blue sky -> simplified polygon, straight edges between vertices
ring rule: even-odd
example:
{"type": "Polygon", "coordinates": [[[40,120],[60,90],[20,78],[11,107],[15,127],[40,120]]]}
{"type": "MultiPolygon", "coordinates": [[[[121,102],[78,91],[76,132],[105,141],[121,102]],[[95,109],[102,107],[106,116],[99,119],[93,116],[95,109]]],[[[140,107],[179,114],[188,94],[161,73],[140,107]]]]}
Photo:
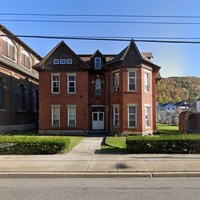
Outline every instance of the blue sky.
{"type": "MultiPolygon", "coordinates": [[[[2,21],[6,19],[23,19],[66,20],[85,20],[134,21],[165,22],[169,21],[174,22],[200,22],[200,19],[167,19],[162,17],[156,18],[151,17],[145,18],[122,18],[100,17],[52,17],[30,16],[6,16],[0,15],[0,22],[15,34],[28,35],[61,36],[84,36],[107,37],[128,37],[132,38],[143,37],[158,37],[193,38],[200,38],[200,25],[174,25],[170,24],[166,25],[146,24],[127,24],[85,23],[46,23],[24,22],[2,21]]],[[[49,1],[41,0],[28,1],[22,0],[10,0],[1,2],[0,10],[0,14],[5,13],[54,14],[72,14],[76,15],[80,14],[87,15],[127,15],[170,16],[200,16],[200,0],[169,0],[165,1],[157,0],[100,0],[47,0],[49,1]]],[[[200,77],[200,44],[176,44],[158,43],[136,42],[140,51],[152,52],[155,57],[151,60],[156,64],[161,66],[161,74],[163,77],[174,76],[196,76],[200,77]]],[[[104,54],[109,54],[118,53],[130,43],[126,41],[121,42],[105,41],[93,41],[71,40],[64,40],[75,53],[93,53],[98,49],[104,54]]],[[[20,38],[26,43],[35,51],[43,57],[56,45],[62,40],[60,39],[44,39],[20,38]]]]}

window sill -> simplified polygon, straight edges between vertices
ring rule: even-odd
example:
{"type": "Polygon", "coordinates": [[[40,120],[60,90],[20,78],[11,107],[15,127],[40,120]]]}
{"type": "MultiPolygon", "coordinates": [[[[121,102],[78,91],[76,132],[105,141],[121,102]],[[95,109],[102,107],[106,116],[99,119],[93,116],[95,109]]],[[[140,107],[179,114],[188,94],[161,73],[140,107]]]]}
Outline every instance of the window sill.
{"type": "Polygon", "coordinates": [[[152,92],[148,91],[144,91],[145,93],[150,94],[152,92]]]}
{"type": "Polygon", "coordinates": [[[16,112],[20,113],[24,113],[28,111],[24,110],[19,110],[16,112]]]}
{"type": "Polygon", "coordinates": [[[51,128],[60,128],[62,126],[58,125],[52,125],[51,128]]]}
{"type": "Polygon", "coordinates": [[[0,109],[0,111],[6,111],[6,109],[0,109]]]}
{"type": "Polygon", "coordinates": [[[131,126],[127,127],[127,129],[137,129],[139,127],[134,126],[136,127],[129,127],[131,126]]]}
{"type": "Polygon", "coordinates": [[[129,93],[135,93],[139,91],[136,90],[129,90],[125,92],[129,93]]]}
{"type": "Polygon", "coordinates": [[[2,56],[15,63],[16,63],[18,62],[14,59],[13,59],[8,56],[4,55],[2,55],[2,56]]]}
{"type": "Polygon", "coordinates": [[[77,126],[69,125],[66,127],[73,128],[77,128],[77,126]]]}

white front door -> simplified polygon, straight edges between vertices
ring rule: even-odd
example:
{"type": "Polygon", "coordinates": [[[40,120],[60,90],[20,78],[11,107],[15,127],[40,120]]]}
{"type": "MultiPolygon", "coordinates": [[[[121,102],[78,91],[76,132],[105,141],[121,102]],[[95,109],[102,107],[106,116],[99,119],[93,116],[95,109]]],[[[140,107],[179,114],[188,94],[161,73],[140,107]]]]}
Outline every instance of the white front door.
{"type": "Polygon", "coordinates": [[[104,129],[104,113],[102,112],[93,112],[92,115],[92,129],[99,130],[100,129],[104,129]]]}

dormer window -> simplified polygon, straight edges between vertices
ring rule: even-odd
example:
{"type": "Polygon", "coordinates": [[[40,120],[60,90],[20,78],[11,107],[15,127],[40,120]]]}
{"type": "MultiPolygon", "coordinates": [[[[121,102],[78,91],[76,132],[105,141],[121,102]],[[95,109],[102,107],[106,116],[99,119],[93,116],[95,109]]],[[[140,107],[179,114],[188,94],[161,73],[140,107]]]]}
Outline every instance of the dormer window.
{"type": "Polygon", "coordinates": [[[30,69],[30,64],[31,66],[30,62],[30,58],[29,54],[26,50],[22,49],[22,56],[21,54],[22,58],[22,65],[25,67],[30,69]]]}
{"type": "Polygon", "coordinates": [[[101,58],[99,57],[95,57],[95,69],[101,69],[101,58]]]}
{"type": "Polygon", "coordinates": [[[3,55],[10,58],[10,59],[15,60],[15,46],[13,42],[8,38],[4,36],[3,39],[3,55]]]}

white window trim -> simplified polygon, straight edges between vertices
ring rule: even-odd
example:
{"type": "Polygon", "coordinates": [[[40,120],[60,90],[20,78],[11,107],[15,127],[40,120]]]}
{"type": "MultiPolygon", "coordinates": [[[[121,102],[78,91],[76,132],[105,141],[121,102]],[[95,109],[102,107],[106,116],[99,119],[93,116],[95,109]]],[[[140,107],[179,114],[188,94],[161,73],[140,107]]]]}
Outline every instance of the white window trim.
{"type": "Polygon", "coordinates": [[[150,93],[151,91],[151,75],[150,71],[146,70],[144,70],[144,92],[146,93],[150,93]],[[148,85],[148,90],[146,90],[146,74],[148,74],[148,81],[147,79],[148,83],[147,82],[148,85]]]}
{"type": "MultiPolygon", "coordinates": [[[[119,71],[113,73],[113,77],[114,85],[113,83],[114,87],[119,87],[120,84],[119,85],[119,82],[117,86],[116,79],[115,77],[117,77],[114,75],[118,74],[119,80],[120,78],[120,76],[119,71]]],[[[120,83],[120,79],[119,81],[120,83]]]]}
{"type": "Polygon", "coordinates": [[[95,83],[95,95],[101,95],[102,93],[102,82],[100,78],[96,78],[95,83]],[[100,93],[97,93],[97,89],[98,84],[97,85],[97,80],[101,81],[99,82],[100,86],[99,84],[100,88],[98,88],[99,91],[100,89],[100,93]]]}
{"type": "Polygon", "coordinates": [[[145,128],[150,128],[151,126],[151,105],[149,104],[145,104],[144,107],[145,121],[145,128]],[[149,126],[146,125],[146,107],[150,108],[149,109],[148,118],[149,124],[149,126]]]}
{"type": "Polygon", "coordinates": [[[51,73],[51,93],[54,94],[59,94],[60,92],[60,73],[51,73]],[[59,76],[59,92],[54,92],[53,89],[53,76],[59,76]]]}
{"type": "Polygon", "coordinates": [[[114,104],[113,107],[113,126],[115,127],[119,127],[120,125],[120,109],[119,104],[114,104]],[[115,123],[115,119],[116,113],[115,112],[115,108],[118,108],[118,119],[119,121],[117,126],[115,123]]]}
{"type": "Polygon", "coordinates": [[[59,127],[60,125],[60,109],[61,105],[51,105],[51,126],[54,127],[59,127]],[[55,108],[55,107],[59,108],[59,114],[58,112],[59,120],[58,118],[59,122],[59,125],[54,125],[53,122],[53,108],[55,108]]]}
{"type": "Polygon", "coordinates": [[[66,59],[66,64],[72,64],[72,59],[66,59]]]}
{"type": "Polygon", "coordinates": [[[66,64],[66,59],[60,59],[60,64],[62,65],[66,64]]]}
{"type": "Polygon", "coordinates": [[[12,46],[14,46],[14,44],[11,39],[5,36],[3,36],[3,40],[12,46]]]}
{"type": "Polygon", "coordinates": [[[101,61],[101,57],[95,57],[95,69],[101,69],[101,63],[102,65],[101,61]],[[100,67],[97,68],[96,62],[97,64],[96,60],[99,59],[100,61],[100,67]]]}
{"type": "Polygon", "coordinates": [[[76,77],[76,73],[67,73],[67,93],[70,94],[76,94],[76,77]],[[69,76],[75,76],[75,81],[73,81],[75,83],[74,86],[74,92],[70,92],[69,89],[69,82],[72,82],[72,81],[69,81],[69,76]]]}
{"type": "Polygon", "coordinates": [[[137,126],[137,104],[127,104],[127,108],[128,118],[128,128],[136,128],[137,126]],[[135,107],[135,112],[136,110],[135,115],[135,126],[129,126],[129,107],[135,107]]]}
{"type": "Polygon", "coordinates": [[[137,89],[137,69],[128,69],[127,75],[128,77],[128,82],[127,91],[131,92],[135,92],[137,89]],[[129,72],[135,72],[135,90],[129,90],[129,81],[130,77],[129,76],[129,72]]]}
{"type": "Polygon", "coordinates": [[[77,113],[76,115],[77,111],[77,108],[76,110],[77,105],[67,105],[67,120],[68,118],[67,122],[67,126],[70,127],[76,127],[76,121],[77,113]],[[70,125],[69,122],[70,124],[69,115],[70,113],[69,112],[70,108],[75,108],[75,125],[70,125]]]}
{"type": "Polygon", "coordinates": [[[54,59],[54,64],[59,64],[59,59],[54,59]]]}

